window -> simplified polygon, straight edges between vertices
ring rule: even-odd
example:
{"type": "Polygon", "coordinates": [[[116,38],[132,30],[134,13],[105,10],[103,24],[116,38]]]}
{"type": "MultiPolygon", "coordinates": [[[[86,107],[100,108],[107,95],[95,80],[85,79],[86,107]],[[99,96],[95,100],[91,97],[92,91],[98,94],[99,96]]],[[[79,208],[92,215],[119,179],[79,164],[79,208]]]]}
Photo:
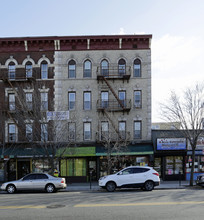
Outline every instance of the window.
{"type": "Polygon", "coordinates": [[[8,93],[9,103],[9,110],[11,111],[15,111],[16,108],[15,103],[15,94],[14,93],[10,93],[9,95],[8,93]]]}
{"type": "Polygon", "coordinates": [[[91,92],[84,92],[84,110],[91,110],[91,92]]]}
{"type": "Polygon", "coordinates": [[[101,122],[101,140],[108,140],[109,130],[109,126],[108,122],[101,122]]]}
{"type": "Polygon", "coordinates": [[[45,142],[48,141],[48,125],[46,124],[41,124],[41,141],[45,142]]]}
{"type": "Polygon", "coordinates": [[[139,90],[135,91],[134,92],[134,106],[137,108],[141,108],[142,106],[141,91],[139,90]]]}
{"type": "Polygon", "coordinates": [[[92,70],[92,66],[90,61],[88,60],[87,59],[84,63],[84,78],[90,78],[91,76],[92,70]]]}
{"type": "Polygon", "coordinates": [[[48,93],[46,92],[42,92],[41,95],[41,111],[47,111],[48,109],[48,93]]]}
{"type": "MultiPolygon", "coordinates": [[[[124,91],[119,91],[119,99],[121,103],[125,108],[126,105],[126,92],[124,91]]],[[[121,105],[118,106],[121,107],[121,105]]]]}
{"type": "Polygon", "coordinates": [[[103,60],[101,63],[101,75],[106,76],[110,75],[109,74],[109,65],[107,60],[103,60]]]}
{"type": "Polygon", "coordinates": [[[68,95],[68,109],[70,110],[74,110],[75,108],[75,102],[76,96],[75,92],[69,92],[68,95]]]}
{"type": "Polygon", "coordinates": [[[118,74],[121,76],[125,75],[126,71],[126,63],[124,59],[120,59],[118,63],[118,74]]]}
{"type": "Polygon", "coordinates": [[[32,124],[26,124],[26,138],[29,142],[32,141],[33,138],[32,133],[32,124]]]}
{"type": "Polygon", "coordinates": [[[135,121],[134,124],[134,139],[141,139],[141,121],[135,121]]]}
{"type": "Polygon", "coordinates": [[[85,122],[84,125],[84,140],[91,140],[91,123],[89,122],[85,122]]]}
{"type": "Polygon", "coordinates": [[[107,108],[108,106],[108,92],[104,91],[105,92],[101,92],[101,107],[103,108],[107,108]]]}
{"type": "Polygon", "coordinates": [[[69,141],[75,141],[76,139],[76,127],[75,123],[68,123],[68,133],[69,141]]]}
{"type": "Polygon", "coordinates": [[[32,63],[31,62],[27,62],[25,67],[26,69],[26,76],[27,78],[32,77],[32,63]]]}
{"type": "Polygon", "coordinates": [[[76,78],[76,62],[74,60],[70,60],[68,64],[68,78],[76,78]]]}
{"type": "Polygon", "coordinates": [[[26,105],[28,110],[32,110],[32,93],[26,93],[26,105]]]}
{"type": "Polygon", "coordinates": [[[46,63],[42,63],[41,66],[41,79],[48,79],[48,64],[46,63]]]}
{"type": "Polygon", "coordinates": [[[134,74],[133,72],[134,76],[135,77],[141,77],[141,61],[138,59],[137,58],[134,62],[134,74]]]}
{"type": "Polygon", "coordinates": [[[17,139],[16,134],[16,125],[14,124],[9,124],[8,127],[8,141],[11,142],[16,142],[17,139]]]}
{"type": "Polygon", "coordinates": [[[125,139],[126,137],[126,122],[119,122],[119,132],[120,138],[125,139]]]}
{"type": "Polygon", "coordinates": [[[8,78],[11,79],[15,79],[16,73],[16,67],[14,63],[12,62],[11,62],[8,67],[8,78]]]}

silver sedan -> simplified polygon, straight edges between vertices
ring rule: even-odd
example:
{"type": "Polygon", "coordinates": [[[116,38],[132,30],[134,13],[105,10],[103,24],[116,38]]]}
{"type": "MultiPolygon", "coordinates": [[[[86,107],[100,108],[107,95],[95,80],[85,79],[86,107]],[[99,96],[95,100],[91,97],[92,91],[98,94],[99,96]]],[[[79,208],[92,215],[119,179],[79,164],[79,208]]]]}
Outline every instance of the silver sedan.
{"type": "Polygon", "coordinates": [[[7,182],[2,184],[1,189],[2,190],[6,191],[9,193],[14,193],[19,190],[19,191],[30,190],[44,190],[49,193],[52,193],[57,191],[57,190],[66,188],[66,186],[67,186],[64,178],[57,178],[45,173],[31,173],[18,180],[14,181],[7,182]]]}

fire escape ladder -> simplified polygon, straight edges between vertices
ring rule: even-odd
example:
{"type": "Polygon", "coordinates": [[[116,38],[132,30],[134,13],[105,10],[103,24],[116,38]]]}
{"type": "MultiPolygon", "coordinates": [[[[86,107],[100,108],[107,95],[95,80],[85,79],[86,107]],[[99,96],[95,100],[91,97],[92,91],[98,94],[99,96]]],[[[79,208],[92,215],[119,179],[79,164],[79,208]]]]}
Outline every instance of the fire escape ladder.
{"type": "Polygon", "coordinates": [[[123,109],[124,109],[124,105],[115,92],[108,81],[104,76],[103,78],[104,80],[107,85],[116,99],[121,107],[123,109]]]}
{"type": "Polygon", "coordinates": [[[9,111],[7,111],[8,116],[9,114],[9,118],[11,118],[14,122],[17,127],[19,127],[19,126],[15,118],[11,115],[9,111]]]}
{"type": "Polygon", "coordinates": [[[106,110],[104,108],[104,111],[103,111],[106,116],[111,123],[113,127],[113,128],[118,135],[119,139],[122,138],[120,136],[120,132],[119,131],[115,125],[114,121],[113,120],[106,110]]]}

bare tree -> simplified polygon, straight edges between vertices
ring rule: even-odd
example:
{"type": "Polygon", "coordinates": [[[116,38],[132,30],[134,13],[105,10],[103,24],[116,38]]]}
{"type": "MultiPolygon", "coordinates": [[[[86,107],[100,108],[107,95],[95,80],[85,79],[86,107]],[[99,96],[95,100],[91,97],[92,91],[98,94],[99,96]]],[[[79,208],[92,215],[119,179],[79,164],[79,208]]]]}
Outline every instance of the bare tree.
{"type": "MultiPolygon", "coordinates": [[[[54,102],[52,98],[48,99],[49,94],[42,91],[47,91],[46,87],[43,82],[32,82],[27,85],[28,86],[23,88],[19,85],[13,88],[15,92],[16,101],[14,114],[13,112],[12,117],[14,122],[18,128],[19,137],[22,139],[17,142],[26,141],[32,149],[33,155],[37,156],[42,155],[48,159],[50,169],[49,171],[52,175],[54,172],[56,159],[57,160],[61,159],[67,148],[73,144],[75,140],[73,137],[73,132],[69,131],[68,127],[68,123],[73,122],[74,115],[73,113],[72,118],[67,118],[63,119],[57,118],[48,119],[48,109],[54,109],[54,102]]],[[[61,105],[60,110],[58,107],[58,113],[62,112],[63,109],[67,109],[67,106],[61,105]]]]}
{"type": "Polygon", "coordinates": [[[161,116],[165,121],[170,122],[174,124],[175,129],[180,130],[186,138],[189,143],[192,149],[192,163],[190,179],[190,185],[193,186],[193,180],[195,160],[195,152],[199,136],[203,133],[204,99],[204,88],[203,84],[196,84],[194,88],[185,88],[182,98],[174,92],[172,92],[168,102],[161,104],[161,116]]]}
{"type": "MultiPolygon", "coordinates": [[[[120,131],[116,126],[114,122],[114,115],[106,112],[106,114],[108,114],[110,115],[106,118],[110,119],[104,123],[107,123],[109,122],[109,126],[107,125],[101,124],[105,122],[103,122],[100,124],[101,130],[99,133],[99,139],[107,151],[107,157],[106,155],[107,161],[107,173],[110,175],[113,169],[113,164],[119,162],[120,155],[125,152],[130,141],[130,133],[125,131],[120,131]]],[[[119,168],[118,166],[117,169],[119,168]]]]}

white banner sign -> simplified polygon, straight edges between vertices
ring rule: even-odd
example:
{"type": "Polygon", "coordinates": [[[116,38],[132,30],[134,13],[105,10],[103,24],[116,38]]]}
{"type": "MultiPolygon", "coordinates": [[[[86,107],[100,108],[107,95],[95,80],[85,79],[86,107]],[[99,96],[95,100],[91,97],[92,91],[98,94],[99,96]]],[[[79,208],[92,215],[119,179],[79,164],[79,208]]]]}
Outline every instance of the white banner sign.
{"type": "Polygon", "coordinates": [[[50,120],[68,120],[69,118],[69,111],[48,111],[47,114],[47,118],[48,122],[50,120]]]}

